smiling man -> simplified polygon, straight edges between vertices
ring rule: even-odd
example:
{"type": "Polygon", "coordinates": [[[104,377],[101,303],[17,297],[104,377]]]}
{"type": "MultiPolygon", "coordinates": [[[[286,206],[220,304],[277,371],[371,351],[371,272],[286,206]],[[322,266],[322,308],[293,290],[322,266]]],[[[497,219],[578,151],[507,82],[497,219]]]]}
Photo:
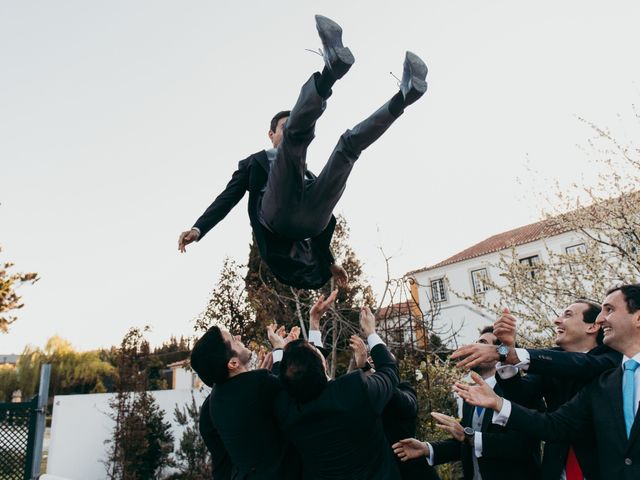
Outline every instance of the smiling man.
{"type": "MultiPolygon", "coordinates": [[[[565,308],[554,321],[556,332],[555,344],[559,347],[552,349],[525,349],[515,348],[516,320],[510,313],[505,312],[495,323],[495,330],[502,343],[510,350],[504,362],[514,364],[528,373],[525,377],[518,374],[518,369],[508,365],[499,365],[497,378],[505,397],[518,403],[530,402],[532,398],[544,399],[547,411],[552,412],[568,401],[592,379],[607,370],[619,365],[621,355],[602,344],[603,332],[596,320],[601,311],[601,305],[581,298],[565,308]]],[[[540,478],[547,480],[592,478],[599,473],[594,435],[585,435],[571,441],[545,442],[541,474],[540,478]]],[[[472,351],[464,347],[453,355],[458,358],[461,352],[468,355],[461,365],[473,364],[475,354],[480,358],[500,358],[497,349],[472,351]]]]}
{"type": "Polygon", "coordinates": [[[594,433],[597,445],[595,454],[599,463],[599,471],[587,478],[612,478],[629,480],[640,478],[640,418],[637,413],[640,396],[640,308],[640,284],[627,284],[609,290],[603,304],[602,311],[595,322],[603,329],[605,344],[623,355],[622,363],[599,376],[578,393],[567,403],[551,413],[544,414],[524,408],[500,397],[478,375],[473,375],[476,386],[456,384],[456,391],[469,403],[494,410],[493,423],[524,431],[549,441],[569,441],[594,433]]]}

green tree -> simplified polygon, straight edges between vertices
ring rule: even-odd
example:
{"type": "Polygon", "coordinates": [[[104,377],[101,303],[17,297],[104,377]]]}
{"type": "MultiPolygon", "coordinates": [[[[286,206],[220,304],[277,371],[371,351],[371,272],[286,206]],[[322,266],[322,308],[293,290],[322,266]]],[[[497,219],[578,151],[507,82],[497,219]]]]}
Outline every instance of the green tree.
{"type": "Polygon", "coordinates": [[[178,449],[175,452],[177,472],[170,477],[171,480],[209,480],[212,476],[212,470],[211,457],[198,429],[200,410],[196,403],[195,399],[192,394],[191,402],[181,408],[176,405],[174,412],[174,417],[177,423],[184,428],[183,434],[180,440],[178,449]]]}
{"type": "MultiPolygon", "coordinates": [[[[17,293],[16,289],[21,285],[27,283],[35,283],[39,278],[37,273],[11,273],[9,270],[13,267],[13,263],[5,261],[0,264],[0,332],[7,333],[9,329],[9,325],[16,321],[17,317],[13,313],[24,306],[21,302],[21,298],[17,293]]],[[[0,245],[0,253],[3,249],[0,245]]]]}
{"type": "Polygon", "coordinates": [[[110,402],[111,416],[115,423],[111,439],[106,442],[109,446],[108,457],[105,463],[108,478],[114,480],[149,480],[157,478],[165,467],[173,465],[170,456],[173,449],[173,437],[170,430],[170,424],[164,421],[164,414],[148,391],[149,378],[144,368],[145,362],[149,355],[149,345],[140,329],[132,328],[123,339],[116,355],[117,367],[116,394],[110,402]]]}

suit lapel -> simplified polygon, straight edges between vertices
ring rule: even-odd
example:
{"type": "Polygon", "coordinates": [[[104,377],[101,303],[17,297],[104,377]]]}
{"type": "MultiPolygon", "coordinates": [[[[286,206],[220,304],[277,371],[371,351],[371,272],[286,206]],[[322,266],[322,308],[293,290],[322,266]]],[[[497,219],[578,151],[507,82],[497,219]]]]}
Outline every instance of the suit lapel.
{"type": "Polygon", "coordinates": [[[615,372],[610,376],[608,382],[610,387],[606,389],[607,392],[611,392],[611,403],[613,426],[622,436],[622,444],[627,444],[626,428],[623,410],[622,385],[622,375],[623,373],[622,368],[617,368],[615,372]]]}
{"type": "Polygon", "coordinates": [[[263,169],[267,172],[269,172],[270,168],[269,162],[265,151],[264,150],[256,154],[256,160],[263,169]]]}
{"type": "Polygon", "coordinates": [[[461,421],[461,425],[464,427],[471,427],[473,419],[474,407],[466,402],[464,402],[463,405],[463,415],[461,421]]]}

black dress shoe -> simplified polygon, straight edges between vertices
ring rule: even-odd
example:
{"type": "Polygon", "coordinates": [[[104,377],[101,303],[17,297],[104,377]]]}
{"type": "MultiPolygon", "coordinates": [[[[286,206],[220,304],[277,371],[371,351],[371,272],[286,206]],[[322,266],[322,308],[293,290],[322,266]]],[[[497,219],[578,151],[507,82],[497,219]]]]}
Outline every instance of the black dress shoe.
{"type": "Polygon", "coordinates": [[[427,82],[425,81],[427,73],[427,66],[418,56],[407,50],[404,65],[403,75],[400,86],[400,89],[404,98],[404,105],[407,106],[413,103],[421,97],[427,91],[427,82]]]}
{"type": "Polygon", "coordinates": [[[339,79],[344,76],[355,61],[354,57],[349,49],[342,44],[342,28],[336,23],[330,19],[321,15],[315,15],[317,29],[322,43],[323,56],[327,69],[331,72],[335,79],[339,79]]]}

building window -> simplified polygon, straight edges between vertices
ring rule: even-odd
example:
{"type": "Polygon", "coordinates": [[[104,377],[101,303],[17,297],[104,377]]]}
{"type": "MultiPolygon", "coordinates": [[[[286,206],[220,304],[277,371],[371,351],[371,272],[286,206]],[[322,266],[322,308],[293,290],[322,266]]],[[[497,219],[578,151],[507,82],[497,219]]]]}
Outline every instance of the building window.
{"type": "Polygon", "coordinates": [[[432,299],[435,302],[442,302],[446,301],[446,296],[444,280],[443,278],[431,281],[432,299]]]}
{"type": "Polygon", "coordinates": [[[571,255],[577,255],[583,253],[585,253],[586,249],[584,242],[579,244],[570,246],[565,248],[566,254],[571,255]]]}
{"type": "Polygon", "coordinates": [[[527,276],[533,279],[536,275],[536,268],[540,261],[539,257],[540,256],[536,255],[531,256],[519,259],[519,263],[524,266],[528,266],[528,268],[525,267],[527,276]]]}
{"type": "Polygon", "coordinates": [[[487,268],[483,268],[471,271],[471,276],[474,294],[481,294],[489,290],[487,268]]]}

